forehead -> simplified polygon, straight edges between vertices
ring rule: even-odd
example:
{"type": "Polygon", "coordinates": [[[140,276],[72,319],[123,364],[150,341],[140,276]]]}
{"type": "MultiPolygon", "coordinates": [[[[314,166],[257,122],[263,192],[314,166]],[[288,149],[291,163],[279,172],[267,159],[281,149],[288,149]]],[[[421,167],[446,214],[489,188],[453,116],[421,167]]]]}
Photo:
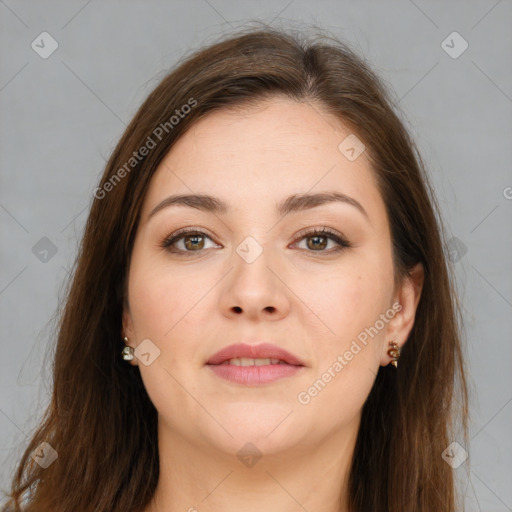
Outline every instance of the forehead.
{"type": "Polygon", "coordinates": [[[279,98],[266,101],[243,110],[222,110],[213,112],[197,122],[177,141],[161,163],[152,179],[143,208],[146,215],[155,204],[171,194],[208,194],[221,198],[235,210],[261,208],[279,203],[283,197],[298,193],[314,193],[326,191],[338,191],[364,202],[367,210],[384,207],[365,151],[352,162],[339,148],[343,141],[354,134],[336,118],[322,110],[318,105],[279,98]]]}

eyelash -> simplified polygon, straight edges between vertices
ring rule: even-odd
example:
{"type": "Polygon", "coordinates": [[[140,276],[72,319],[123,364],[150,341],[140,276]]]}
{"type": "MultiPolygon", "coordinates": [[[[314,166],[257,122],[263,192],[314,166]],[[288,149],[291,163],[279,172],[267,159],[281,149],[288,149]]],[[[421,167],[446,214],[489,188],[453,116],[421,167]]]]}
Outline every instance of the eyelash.
{"type": "MultiPolygon", "coordinates": [[[[298,233],[298,242],[305,238],[311,238],[317,236],[324,237],[337,243],[338,247],[333,250],[327,251],[323,250],[317,251],[311,250],[307,250],[307,252],[323,254],[332,254],[351,247],[350,242],[341,235],[327,227],[325,225],[320,229],[307,229],[303,230],[298,233]]],[[[180,255],[197,252],[198,254],[204,250],[193,251],[179,250],[171,250],[170,247],[175,243],[189,235],[197,235],[206,237],[212,239],[208,234],[200,230],[193,228],[182,228],[164,239],[160,244],[162,248],[166,249],[171,253],[180,255]]]]}

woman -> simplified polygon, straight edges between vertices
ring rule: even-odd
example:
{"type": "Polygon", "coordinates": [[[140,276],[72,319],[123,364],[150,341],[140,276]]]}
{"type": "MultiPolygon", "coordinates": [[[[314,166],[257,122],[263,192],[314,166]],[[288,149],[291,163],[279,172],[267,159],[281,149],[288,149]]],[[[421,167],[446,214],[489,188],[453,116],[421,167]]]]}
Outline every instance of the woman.
{"type": "Polygon", "coordinates": [[[353,52],[335,39],[312,41],[271,29],[245,31],[196,52],[165,77],[137,112],[110,158],[94,198],[61,322],[55,357],[53,396],[45,418],[24,454],[14,479],[9,511],[266,511],[319,510],[330,512],[450,512],[457,506],[452,469],[442,455],[453,440],[464,442],[467,403],[457,305],[447,266],[435,203],[419,156],[378,78],[353,52]],[[456,438],[454,418],[461,420],[462,438],[456,438]],[[457,382],[461,397],[453,397],[457,382]]]}

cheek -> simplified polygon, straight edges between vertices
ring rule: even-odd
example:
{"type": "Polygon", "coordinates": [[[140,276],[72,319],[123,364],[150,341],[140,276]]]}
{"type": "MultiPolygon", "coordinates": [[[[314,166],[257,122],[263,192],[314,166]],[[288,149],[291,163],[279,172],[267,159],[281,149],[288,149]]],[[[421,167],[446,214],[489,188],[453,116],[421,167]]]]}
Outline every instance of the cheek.
{"type": "Polygon", "coordinates": [[[381,261],[371,264],[364,258],[358,258],[350,261],[343,267],[343,271],[333,272],[319,286],[318,281],[307,279],[301,290],[308,305],[323,322],[315,322],[321,330],[317,335],[313,329],[309,329],[315,356],[313,376],[301,390],[302,394],[297,397],[300,404],[307,405],[305,413],[309,414],[315,410],[318,414],[330,409],[333,425],[343,423],[357,415],[369,394],[379,368],[383,340],[385,339],[386,325],[380,319],[390,306],[389,302],[393,284],[393,275],[391,262],[381,261]],[[383,272],[387,265],[389,272],[383,272]]]}
{"type": "Polygon", "coordinates": [[[194,340],[202,339],[195,333],[204,331],[204,326],[198,325],[198,315],[204,317],[199,300],[204,293],[199,287],[200,279],[190,275],[184,276],[175,270],[171,272],[161,263],[141,254],[140,258],[134,258],[129,278],[129,289],[130,309],[137,341],[147,338],[155,343],[160,350],[159,356],[149,367],[139,363],[140,372],[144,385],[153,404],[169,425],[179,423],[180,413],[191,408],[189,392],[194,396],[199,396],[201,392],[197,387],[195,376],[198,349],[194,340]],[[181,387],[186,383],[187,393],[181,387]]]}
{"type": "Polygon", "coordinates": [[[172,302],[174,301],[170,293],[163,293],[164,288],[160,280],[150,274],[138,272],[131,276],[129,296],[130,309],[134,325],[135,331],[138,337],[158,338],[162,338],[165,333],[171,326],[171,320],[168,313],[174,310],[172,302]],[[166,315],[162,314],[167,311],[166,315]]]}
{"type": "Polygon", "coordinates": [[[133,269],[130,273],[129,287],[130,309],[136,337],[138,341],[148,338],[156,344],[160,350],[157,366],[141,367],[141,372],[147,381],[148,391],[152,391],[154,395],[158,395],[160,383],[158,379],[163,378],[164,389],[174,388],[176,383],[168,374],[157,376],[153,370],[170,371],[180,381],[193,382],[193,372],[204,363],[201,347],[205,338],[205,326],[211,313],[204,308],[211,308],[212,297],[204,295],[216,283],[206,272],[192,272],[188,269],[179,270],[175,265],[172,269],[165,263],[142,253],[134,259],[133,269]]]}
{"type": "MultiPolygon", "coordinates": [[[[390,278],[383,279],[381,272],[357,272],[354,267],[353,272],[348,272],[339,277],[326,280],[321,290],[310,286],[307,303],[322,320],[323,332],[316,336],[312,329],[309,330],[314,349],[315,359],[312,376],[301,389],[297,397],[298,403],[304,406],[303,414],[313,417],[324,414],[329,410],[329,425],[338,426],[352,420],[357,416],[369,394],[379,368],[382,342],[385,336],[385,328],[375,331],[374,326],[389,307],[390,278]]],[[[325,428],[330,428],[326,423],[325,428]]]]}
{"type": "Polygon", "coordinates": [[[180,274],[179,270],[165,268],[161,261],[157,262],[148,258],[142,263],[144,256],[135,259],[129,278],[129,287],[130,309],[136,330],[140,336],[150,337],[152,336],[163,341],[169,337],[176,326],[184,316],[197,302],[200,296],[198,286],[199,284],[189,272],[186,276],[180,274]]]}
{"type": "Polygon", "coordinates": [[[303,301],[311,312],[310,318],[314,319],[326,341],[330,339],[336,348],[341,348],[346,342],[359,334],[362,330],[373,325],[388,308],[392,287],[392,269],[388,274],[381,271],[374,270],[363,262],[362,264],[346,265],[341,271],[330,271],[323,277],[302,274],[295,284],[294,291],[303,301]]]}

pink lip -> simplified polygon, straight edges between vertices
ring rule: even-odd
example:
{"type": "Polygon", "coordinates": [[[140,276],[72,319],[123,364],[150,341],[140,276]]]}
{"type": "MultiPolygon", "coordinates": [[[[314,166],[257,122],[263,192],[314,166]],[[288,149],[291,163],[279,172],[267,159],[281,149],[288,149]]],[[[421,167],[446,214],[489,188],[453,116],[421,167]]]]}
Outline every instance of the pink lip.
{"type": "Polygon", "coordinates": [[[227,364],[221,364],[219,365],[208,365],[216,375],[226,380],[237,383],[247,385],[258,385],[270,383],[286,377],[292,376],[301,370],[304,366],[297,366],[286,364],[281,364],[257,366],[248,366],[244,367],[227,364]]]}
{"type": "Polygon", "coordinates": [[[305,365],[299,359],[283,349],[274,345],[268,344],[253,345],[241,344],[236,344],[227,347],[218,352],[211,357],[206,364],[218,376],[226,380],[246,385],[260,385],[276,381],[280,379],[294,375],[302,369],[305,365]],[[247,358],[262,359],[260,358],[280,359],[283,363],[258,366],[237,366],[228,364],[228,360],[234,358],[247,358]]]}
{"type": "Polygon", "coordinates": [[[304,366],[304,363],[296,357],[285,350],[275,345],[265,343],[257,345],[252,345],[240,343],[228,346],[215,353],[206,363],[210,365],[218,365],[230,359],[237,358],[244,358],[263,359],[268,358],[275,359],[279,359],[291,365],[298,366],[304,366]]]}

